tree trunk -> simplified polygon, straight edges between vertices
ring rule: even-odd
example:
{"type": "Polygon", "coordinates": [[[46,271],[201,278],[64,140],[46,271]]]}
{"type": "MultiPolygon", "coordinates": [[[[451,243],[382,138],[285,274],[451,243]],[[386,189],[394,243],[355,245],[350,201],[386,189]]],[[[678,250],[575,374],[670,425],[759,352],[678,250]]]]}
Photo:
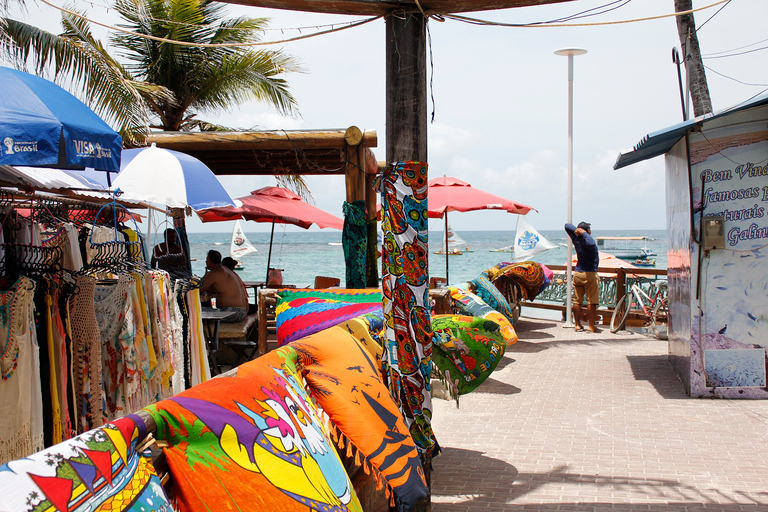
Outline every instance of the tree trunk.
{"type": "MultiPolygon", "coordinates": [[[[696,117],[712,112],[711,101],[704,67],[702,62],[693,13],[676,16],[678,31],[688,78],[689,89],[696,117]]],[[[674,0],[676,13],[692,10],[692,0],[674,0]]]]}

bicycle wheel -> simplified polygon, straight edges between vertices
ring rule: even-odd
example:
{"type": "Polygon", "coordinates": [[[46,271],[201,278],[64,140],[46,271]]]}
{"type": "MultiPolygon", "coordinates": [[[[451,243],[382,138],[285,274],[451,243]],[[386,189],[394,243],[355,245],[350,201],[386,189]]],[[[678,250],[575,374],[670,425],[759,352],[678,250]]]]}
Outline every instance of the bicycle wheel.
{"type": "Polygon", "coordinates": [[[614,308],[614,311],[611,318],[610,329],[610,333],[615,333],[624,328],[628,317],[632,300],[632,295],[628,293],[617,302],[614,308]]]}
{"type": "Polygon", "coordinates": [[[656,302],[653,309],[651,317],[651,330],[656,337],[661,340],[668,340],[668,298],[664,298],[656,302]]]}

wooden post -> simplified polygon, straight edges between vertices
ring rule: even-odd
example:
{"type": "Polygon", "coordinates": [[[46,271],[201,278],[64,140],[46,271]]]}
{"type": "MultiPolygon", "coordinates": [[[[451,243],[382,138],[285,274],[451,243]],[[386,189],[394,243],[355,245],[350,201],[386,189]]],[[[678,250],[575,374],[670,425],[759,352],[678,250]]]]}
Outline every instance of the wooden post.
{"type": "Polygon", "coordinates": [[[346,157],[347,163],[345,169],[346,201],[349,203],[360,200],[365,200],[365,176],[366,156],[362,145],[363,135],[360,129],[355,126],[351,126],[345,131],[346,153],[346,157]]]}
{"type": "Polygon", "coordinates": [[[399,161],[416,161],[427,162],[427,113],[426,32],[426,19],[420,12],[400,15],[386,16],[386,156],[388,164],[399,161]]]}
{"type": "MultiPolygon", "coordinates": [[[[411,161],[427,162],[427,111],[426,28],[427,18],[420,13],[399,13],[386,17],[386,117],[386,157],[388,163],[411,161]]],[[[428,495],[423,501],[416,505],[414,512],[431,511],[431,499],[428,495]]],[[[428,463],[422,458],[427,485],[431,488],[431,461],[428,463]]]]}

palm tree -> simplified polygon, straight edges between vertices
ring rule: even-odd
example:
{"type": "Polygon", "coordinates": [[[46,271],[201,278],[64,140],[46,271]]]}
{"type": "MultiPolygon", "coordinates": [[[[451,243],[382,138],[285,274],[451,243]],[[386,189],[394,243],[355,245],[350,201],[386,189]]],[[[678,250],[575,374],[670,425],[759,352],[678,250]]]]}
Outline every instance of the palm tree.
{"type": "Polygon", "coordinates": [[[8,39],[0,40],[0,46],[21,66],[31,61],[39,74],[52,67],[59,82],[63,77],[84,92],[80,95],[94,110],[117,126],[127,145],[142,145],[150,128],[178,131],[224,129],[219,126],[197,119],[198,114],[228,109],[253,100],[267,103],[285,115],[298,116],[295,100],[281,74],[300,71],[298,63],[293,57],[275,50],[255,50],[248,44],[258,42],[267,20],[243,17],[224,19],[225,5],[208,0],[115,0],[114,8],[123,20],[120,27],[128,32],[113,32],[109,38],[110,44],[125,63],[118,61],[101,42],[94,38],[83,15],[74,11],[62,15],[63,33],[54,35],[27,24],[8,19],[5,28],[8,39]]]}
{"type": "MultiPolygon", "coordinates": [[[[712,112],[711,101],[704,66],[702,61],[693,13],[688,13],[676,17],[679,38],[682,46],[685,65],[689,76],[689,83],[690,93],[693,100],[694,113],[696,117],[712,112]]],[[[686,12],[692,10],[692,0],[675,0],[675,12],[686,12]]]]}

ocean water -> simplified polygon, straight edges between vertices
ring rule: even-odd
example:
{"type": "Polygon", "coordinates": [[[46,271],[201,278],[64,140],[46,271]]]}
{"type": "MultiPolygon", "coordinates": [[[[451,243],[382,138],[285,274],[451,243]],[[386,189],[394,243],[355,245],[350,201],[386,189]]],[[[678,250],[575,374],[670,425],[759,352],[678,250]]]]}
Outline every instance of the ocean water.
{"type": "MultiPolygon", "coordinates": [[[[301,287],[312,286],[316,275],[340,278],[343,287],[345,283],[345,261],[341,244],[341,231],[330,230],[282,233],[276,231],[273,243],[271,267],[283,269],[284,282],[301,287]]],[[[514,241],[514,231],[460,231],[460,235],[474,252],[448,257],[449,273],[449,283],[456,284],[475,278],[479,273],[501,262],[510,261],[510,254],[490,250],[512,245],[514,241]]],[[[224,256],[229,255],[230,233],[188,233],[194,274],[201,276],[205,273],[205,260],[207,252],[212,249],[218,250],[224,256]]],[[[247,238],[260,252],[242,258],[244,269],[237,272],[243,280],[265,281],[270,233],[245,231],[247,238]]],[[[666,230],[605,230],[593,232],[593,236],[646,236],[651,238],[648,245],[656,254],[656,268],[667,268],[666,230]]],[[[445,256],[433,253],[440,248],[444,236],[442,231],[430,231],[429,271],[432,276],[446,276],[445,256]]],[[[567,252],[565,245],[534,256],[533,260],[545,264],[566,264],[567,252]]],[[[566,244],[567,238],[565,231],[539,231],[542,235],[555,244],[566,244]]],[[[248,225],[244,222],[243,227],[247,230],[248,225]]]]}

